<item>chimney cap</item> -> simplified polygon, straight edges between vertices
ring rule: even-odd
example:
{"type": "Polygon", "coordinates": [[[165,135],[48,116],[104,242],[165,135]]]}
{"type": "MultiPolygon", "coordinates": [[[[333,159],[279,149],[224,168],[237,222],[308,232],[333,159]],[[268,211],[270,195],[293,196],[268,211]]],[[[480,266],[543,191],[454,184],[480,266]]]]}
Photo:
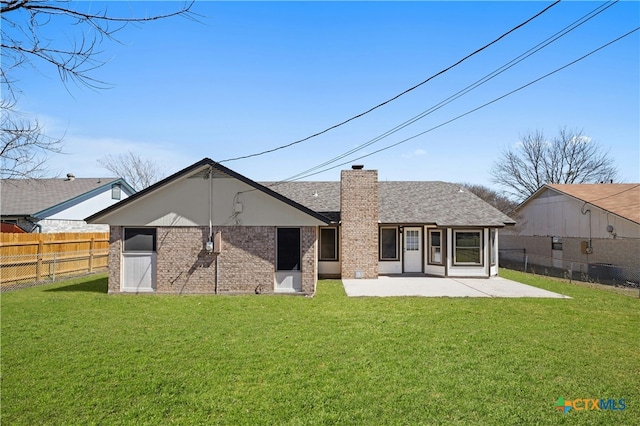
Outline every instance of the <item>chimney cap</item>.
{"type": "Polygon", "coordinates": [[[360,170],[364,168],[364,165],[358,164],[351,166],[353,170],[360,170]]]}

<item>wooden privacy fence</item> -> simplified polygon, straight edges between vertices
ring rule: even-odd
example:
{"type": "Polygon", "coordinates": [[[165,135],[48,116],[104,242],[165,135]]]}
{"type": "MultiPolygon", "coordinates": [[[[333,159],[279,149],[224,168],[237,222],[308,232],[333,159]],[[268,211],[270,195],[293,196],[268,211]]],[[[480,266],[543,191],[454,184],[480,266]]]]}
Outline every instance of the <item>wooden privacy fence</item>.
{"type": "Polygon", "coordinates": [[[0,233],[0,289],[5,290],[43,282],[50,282],[62,277],[95,272],[106,269],[108,265],[108,249],[109,233],[64,233],[42,234],[20,234],[0,233]]]}

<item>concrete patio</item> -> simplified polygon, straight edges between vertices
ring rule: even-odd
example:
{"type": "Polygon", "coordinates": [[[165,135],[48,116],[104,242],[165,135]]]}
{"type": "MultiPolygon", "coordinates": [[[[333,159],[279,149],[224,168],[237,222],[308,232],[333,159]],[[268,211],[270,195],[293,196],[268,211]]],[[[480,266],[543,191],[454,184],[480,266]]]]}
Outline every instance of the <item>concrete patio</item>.
{"type": "Polygon", "coordinates": [[[364,296],[373,297],[411,296],[434,297],[494,297],[517,298],[523,297],[536,298],[559,298],[570,299],[570,297],[506,279],[500,277],[482,278],[451,278],[424,276],[381,276],[377,279],[342,279],[347,296],[352,297],[360,297],[364,296]]]}

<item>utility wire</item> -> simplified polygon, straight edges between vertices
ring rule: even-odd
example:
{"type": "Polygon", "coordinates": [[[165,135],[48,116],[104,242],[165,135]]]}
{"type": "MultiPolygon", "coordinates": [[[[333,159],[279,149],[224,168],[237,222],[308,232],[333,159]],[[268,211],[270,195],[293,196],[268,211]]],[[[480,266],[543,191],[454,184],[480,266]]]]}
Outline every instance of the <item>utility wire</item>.
{"type": "Polygon", "coordinates": [[[617,193],[612,194],[601,198],[589,201],[584,201],[589,204],[590,204],[594,202],[599,201],[616,196],[625,192],[630,191],[640,186],[640,184],[634,186],[624,190],[617,193]]]}
{"type": "Polygon", "coordinates": [[[514,27],[497,38],[451,65],[417,84],[387,100],[365,111],[339,123],[329,127],[321,131],[306,137],[287,144],[259,152],[227,159],[217,162],[222,163],[255,157],[270,153],[290,147],[321,135],[346,124],[363,116],[389,103],[414,90],[430,81],[436,77],[443,74],[496,43],[511,33],[522,27],[541,15],[560,2],[561,0],[556,1],[525,21],[514,27]]]}
{"type": "Polygon", "coordinates": [[[336,165],[298,177],[291,180],[298,180],[328,171],[336,168],[373,155],[389,149],[414,139],[425,134],[451,123],[459,119],[499,101],[540,81],[564,69],[581,61],[595,53],[624,38],[639,30],[640,26],[603,45],[580,57],[534,80],[490,101],[427,130],[367,154],[336,165]]]}
{"type": "Polygon", "coordinates": [[[457,99],[501,74],[549,45],[590,20],[618,2],[617,0],[604,3],[540,43],[528,50],[524,53],[468,86],[428,109],[408,120],[364,143],[344,153],[313,167],[288,178],[284,181],[296,180],[296,178],[326,166],[378,142],[383,139],[418,121],[457,99]]]}

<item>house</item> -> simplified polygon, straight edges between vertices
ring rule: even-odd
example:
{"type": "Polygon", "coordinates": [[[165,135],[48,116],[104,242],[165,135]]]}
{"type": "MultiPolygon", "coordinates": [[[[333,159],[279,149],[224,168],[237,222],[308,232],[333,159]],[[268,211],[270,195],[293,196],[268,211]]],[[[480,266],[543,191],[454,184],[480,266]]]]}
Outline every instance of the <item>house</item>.
{"type": "Polygon", "coordinates": [[[68,174],[66,178],[44,179],[4,179],[0,181],[0,213],[3,223],[15,225],[28,232],[41,232],[45,233],[66,232],[108,232],[108,226],[102,225],[89,225],[84,221],[85,217],[120,201],[136,192],[121,178],[77,178],[72,174],[68,174]]]}
{"type": "Polygon", "coordinates": [[[377,171],[356,167],[341,172],[341,182],[321,182],[257,183],[209,159],[205,158],[148,188],[87,218],[87,223],[104,223],[111,227],[109,292],[206,293],[314,293],[318,276],[330,276],[356,278],[377,278],[379,274],[417,273],[444,276],[486,277],[497,274],[498,230],[515,222],[458,185],[441,182],[378,182],[377,171]]]}
{"type": "Polygon", "coordinates": [[[512,252],[520,250],[527,254],[530,263],[546,267],[583,272],[595,279],[613,278],[638,282],[640,278],[640,184],[546,184],[517,207],[519,229],[501,234],[501,248],[512,252]]]}

